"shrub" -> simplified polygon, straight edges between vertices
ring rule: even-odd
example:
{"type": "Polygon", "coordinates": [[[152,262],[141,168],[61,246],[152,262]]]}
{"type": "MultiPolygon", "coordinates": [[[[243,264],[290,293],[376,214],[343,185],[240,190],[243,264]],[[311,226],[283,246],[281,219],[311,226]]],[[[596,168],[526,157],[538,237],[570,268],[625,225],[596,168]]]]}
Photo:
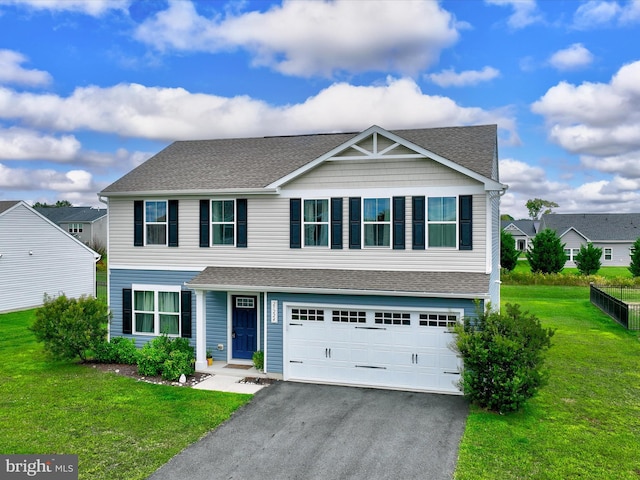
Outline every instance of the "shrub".
{"type": "Polygon", "coordinates": [[[631,258],[630,263],[629,270],[634,277],[640,277],[640,238],[637,238],[630,250],[630,256],[631,258]]]}
{"type": "Polygon", "coordinates": [[[165,334],[163,334],[143,346],[138,355],[138,372],[140,375],[151,376],[161,375],[165,380],[175,380],[179,378],[181,374],[189,375],[194,372],[194,350],[189,344],[188,340],[184,338],[170,338],[165,334]]]}
{"type": "Polygon", "coordinates": [[[110,342],[106,341],[98,345],[94,352],[96,361],[102,363],[137,364],[138,358],[138,352],[133,339],[129,339],[122,337],[113,337],[110,342]]]}
{"type": "Polygon", "coordinates": [[[551,273],[559,273],[564,267],[566,260],[566,255],[564,252],[564,246],[554,230],[546,229],[537,234],[532,240],[532,245],[530,249],[526,254],[526,257],[529,262],[532,272],[551,273]]]}
{"type": "Polygon", "coordinates": [[[462,373],[461,386],[465,396],[472,402],[484,408],[501,413],[516,411],[521,408],[526,401],[533,396],[546,380],[546,374],[542,369],[544,361],[544,353],[551,345],[550,340],[554,332],[550,329],[544,329],[537,318],[527,312],[521,313],[519,305],[506,304],[506,314],[494,312],[489,309],[484,312],[479,309],[476,318],[465,318],[464,323],[455,327],[456,340],[454,346],[460,353],[464,361],[464,369],[462,373]]]}
{"type": "Polygon", "coordinates": [[[261,371],[264,370],[264,352],[262,351],[256,351],[255,353],[254,351],[252,358],[253,364],[256,369],[261,371]]]}
{"type": "Polygon", "coordinates": [[[501,230],[500,260],[500,264],[502,268],[509,272],[515,268],[518,260],[519,252],[515,247],[515,240],[512,235],[508,232],[501,230]]]}
{"type": "Polygon", "coordinates": [[[77,299],[73,298],[68,298],[63,294],[55,298],[45,294],[43,307],[36,311],[34,324],[30,328],[39,342],[43,342],[48,353],[54,358],[72,360],[78,358],[85,362],[90,351],[94,351],[106,338],[109,315],[107,304],[90,296],[83,296],[77,299]]]}
{"type": "Polygon", "coordinates": [[[575,262],[578,269],[582,275],[594,275],[597,273],[601,266],[602,248],[594,247],[592,243],[588,243],[585,247],[583,244],[575,258],[575,262]]]}

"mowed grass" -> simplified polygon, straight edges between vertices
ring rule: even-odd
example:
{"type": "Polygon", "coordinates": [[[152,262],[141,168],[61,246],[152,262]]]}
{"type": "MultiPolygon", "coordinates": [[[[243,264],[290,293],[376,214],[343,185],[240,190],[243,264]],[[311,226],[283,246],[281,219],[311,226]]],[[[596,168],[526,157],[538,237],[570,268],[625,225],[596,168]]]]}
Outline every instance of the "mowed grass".
{"type": "Polygon", "coordinates": [[[550,374],[549,382],[527,405],[523,411],[503,416],[472,408],[461,444],[455,478],[459,480],[474,479],[629,479],[638,480],[640,476],[640,344],[637,333],[628,332],[590,304],[587,287],[541,286],[502,286],[502,303],[517,303],[540,318],[544,326],[557,329],[546,358],[550,374]]]}
{"type": "Polygon", "coordinates": [[[34,310],[0,315],[0,453],[5,454],[79,454],[79,479],[144,479],[185,447],[194,442],[225,420],[239,407],[249,400],[252,396],[194,390],[190,388],[153,385],[106,373],[82,365],[50,361],[44,356],[42,347],[27,328],[33,321],[34,310]]]}
{"type": "MultiPolygon", "coordinates": [[[[608,279],[620,278],[627,279],[633,278],[629,269],[625,266],[607,266],[606,267],[602,267],[598,270],[597,275],[608,279]]],[[[512,272],[521,274],[530,273],[531,269],[528,260],[519,260],[512,272]]],[[[578,269],[574,267],[565,267],[560,274],[577,276],[581,274],[578,269]]]]}

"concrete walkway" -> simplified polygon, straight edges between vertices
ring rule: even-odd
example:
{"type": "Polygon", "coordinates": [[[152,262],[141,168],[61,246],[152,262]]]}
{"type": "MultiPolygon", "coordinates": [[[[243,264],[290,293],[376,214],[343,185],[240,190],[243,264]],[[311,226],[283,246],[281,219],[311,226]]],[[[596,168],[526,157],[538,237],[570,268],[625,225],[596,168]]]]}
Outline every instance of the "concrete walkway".
{"type": "Polygon", "coordinates": [[[456,465],[459,444],[469,410],[464,397],[455,396],[288,382],[278,382],[258,392],[250,402],[236,412],[230,419],[196,443],[187,448],[153,474],[150,480],[172,480],[179,479],[200,480],[223,479],[255,480],[288,479],[321,480],[423,479],[428,480],[451,479],[456,465]]]}
{"type": "Polygon", "coordinates": [[[247,383],[239,383],[245,378],[266,378],[266,375],[260,372],[253,367],[248,365],[245,366],[251,368],[236,368],[224,362],[214,362],[214,365],[198,371],[211,374],[211,377],[192,387],[196,389],[238,393],[254,394],[266,386],[262,385],[247,383]]]}

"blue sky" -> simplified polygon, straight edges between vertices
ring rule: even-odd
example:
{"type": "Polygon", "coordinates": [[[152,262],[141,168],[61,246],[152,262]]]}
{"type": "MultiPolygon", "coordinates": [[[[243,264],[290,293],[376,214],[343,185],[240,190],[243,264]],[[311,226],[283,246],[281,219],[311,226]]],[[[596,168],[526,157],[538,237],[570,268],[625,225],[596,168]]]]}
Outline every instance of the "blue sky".
{"type": "Polygon", "coordinates": [[[175,140],[297,134],[363,130],[374,124],[390,129],[498,123],[501,181],[511,186],[502,201],[502,211],[518,218],[527,217],[526,200],[538,197],[559,203],[558,212],[640,212],[640,36],[640,0],[618,1],[453,0],[449,1],[360,0],[260,2],[242,1],[0,0],[0,200],[21,199],[29,202],[67,200],[76,205],[99,205],[97,192],[175,140]]]}

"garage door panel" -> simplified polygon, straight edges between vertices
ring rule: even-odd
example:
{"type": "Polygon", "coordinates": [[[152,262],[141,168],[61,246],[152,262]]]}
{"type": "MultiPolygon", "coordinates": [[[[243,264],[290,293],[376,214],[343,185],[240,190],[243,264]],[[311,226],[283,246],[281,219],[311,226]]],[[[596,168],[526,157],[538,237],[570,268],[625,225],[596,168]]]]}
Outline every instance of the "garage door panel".
{"type": "Polygon", "coordinates": [[[302,314],[297,316],[298,321],[288,323],[285,349],[288,361],[284,379],[338,383],[459,393],[457,385],[460,360],[452,350],[448,348],[453,339],[447,323],[456,318],[450,314],[423,314],[419,312],[402,312],[384,311],[370,307],[354,309],[315,306],[298,308],[298,312],[313,312],[304,319],[302,314]]]}

